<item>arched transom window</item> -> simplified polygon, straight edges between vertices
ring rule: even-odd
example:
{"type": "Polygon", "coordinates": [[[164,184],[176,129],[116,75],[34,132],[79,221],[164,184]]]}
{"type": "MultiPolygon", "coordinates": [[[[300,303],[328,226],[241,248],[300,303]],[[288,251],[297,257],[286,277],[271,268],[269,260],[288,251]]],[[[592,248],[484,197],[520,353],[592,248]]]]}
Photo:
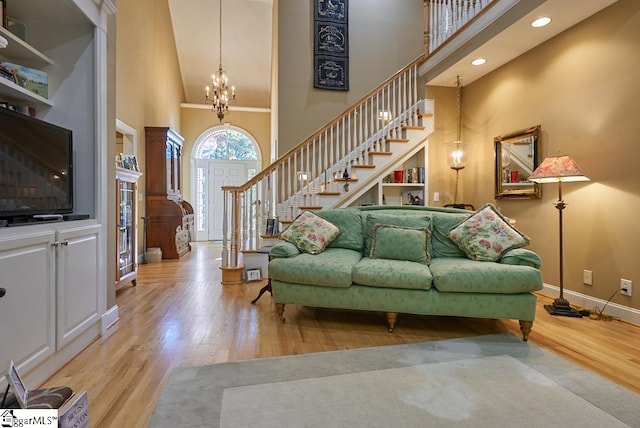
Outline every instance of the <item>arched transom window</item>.
{"type": "Polygon", "coordinates": [[[200,139],[195,158],[200,159],[223,160],[258,160],[258,153],[256,145],[254,141],[250,136],[238,129],[227,126],[220,126],[213,129],[207,134],[200,139]]]}

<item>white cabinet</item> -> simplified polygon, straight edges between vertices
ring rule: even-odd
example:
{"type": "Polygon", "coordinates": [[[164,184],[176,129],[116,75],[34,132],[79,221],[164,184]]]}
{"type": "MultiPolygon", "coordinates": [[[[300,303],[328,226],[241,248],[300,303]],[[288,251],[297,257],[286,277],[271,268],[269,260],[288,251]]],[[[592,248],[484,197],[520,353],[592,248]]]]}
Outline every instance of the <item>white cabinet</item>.
{"type": "Polygon", "coordinates": [[[95,274],[98,270],[98,245],[100,226],[87,226],[57,232],[56,247],[57,256],[56,271],[56,331],[57,349],[62,348],[99,321],[99,312],[98,279],[95,274]]]}
{"type": "MultiPolygon", "coordinates": [[[[55,352],[55,251],[51,244],[55,241],[55,231],[39,231],[32,234],[0,240],[0,286],[7,290],[6,294],[0,301],[0,366],[4,371],[11,360],[28,370],[43,362],[55,352]]],[[[0,381],[4,381],[4,373],[0,381]]]]}
{"type": "Polygon", "coordinates": [[[0,49],[0,60],[45,71],[48,75],[48,94],[44,98],[11,81],[0,77],[0,102],[32,107],[37,118],[71,130],[73,134],[74,183],[74,214],[89,215],[89,220],[69,221],[13,227],[0,227],[0,287],[6,288],[7,294],[0,301],[0,390],[6,386],[4,375],[9,360],[13,359],[29,385],[38,386],[98,336],[102,330],[101,319],[106,312],[107,251],[106,247],[107,195],[111,182],[107,180],[107,155],[107,29],[108,15],[116,12],[112,0],[22,0],[11,2],[10,15],[28,27],[27,40],[22,40],[0,27],[0,41],[6,40],[6,47],[0,49]]]}
{"type": "MultiPolygon", "coordinates": [[[[100,331],[99,289],[98,278],[100,226],[83,222],[56,223],[48,231],[46,225],[32,227],[27,225],[16,228],[25,233],[5,239],[0,238],[0,286],[8,290],[0,305],[0,367],[7,368],[9,360],[13,360],[23,373],[28,373],[33,369],[38,368],[39,377],[31,381],[38,383],[51,374],[64,359],[59,355],[72,356],[87,345],[100,331]]],[[[4,382],[4,375],[0,381],[0,390],[4,382]]]]}

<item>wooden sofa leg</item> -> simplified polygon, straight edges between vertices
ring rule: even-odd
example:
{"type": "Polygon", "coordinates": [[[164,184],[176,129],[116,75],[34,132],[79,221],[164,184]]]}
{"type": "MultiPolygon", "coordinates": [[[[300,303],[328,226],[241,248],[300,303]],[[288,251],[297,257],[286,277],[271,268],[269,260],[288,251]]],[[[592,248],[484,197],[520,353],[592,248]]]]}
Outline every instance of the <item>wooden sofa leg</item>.
{"type": "Polygon", "coordinates": [[[522,333],[523,337],[523,341],[528,341],[528,337],[532,329],[533,321],[525,321],[519,320],[520,325],[520,329],[522,333]]]}
{"type": "Polygon", "coordinates": [[[387,312],[386,314],[388,323],[389,325],[389,332],[393,332],[394,326],[395,328],[395,322],[396,324],[398,314],[395,312],[387,312]]]}
{"type": "Polygon", "coordinates": [[[275,304],[277,313],[280,320],[280,321],[284,322],[285,320],[284,314],[285,304],[281,303],[277,303],[275,304]]]}

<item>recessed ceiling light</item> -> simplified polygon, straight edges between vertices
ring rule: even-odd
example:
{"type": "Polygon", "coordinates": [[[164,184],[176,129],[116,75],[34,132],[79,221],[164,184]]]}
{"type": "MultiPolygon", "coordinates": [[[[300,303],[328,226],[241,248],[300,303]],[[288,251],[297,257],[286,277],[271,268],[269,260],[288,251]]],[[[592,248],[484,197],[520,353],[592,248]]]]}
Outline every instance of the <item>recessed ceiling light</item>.
{"type": "Polygon", "coordinates": [[[535,20],[531,23],[531,26],[535,28],[542,27],[550,23],[551,22],[551,18],[547,17],[542,17],[535,20]]]}
{"type": "Polygon", "coordinates": [[[484,58],[476,58],[470,63],[475,66],[481,65],[486,63],[486,59],[484,58]]]}

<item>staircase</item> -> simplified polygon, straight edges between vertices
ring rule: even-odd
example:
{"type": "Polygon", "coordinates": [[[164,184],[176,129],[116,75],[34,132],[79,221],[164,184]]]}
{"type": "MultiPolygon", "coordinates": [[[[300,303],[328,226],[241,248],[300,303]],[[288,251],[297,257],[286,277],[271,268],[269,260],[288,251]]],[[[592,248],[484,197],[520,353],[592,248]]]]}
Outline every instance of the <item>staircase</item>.
{"type": "MultiPolygon", "coordinates": [[[[418,68],[458,37],[475,21],[495,6],[496,14],[489,20],[494,20],[519,1],[513,0],[425,0],[425,54],[420,56],[349,108],[241,186],[223,186],[223,244],[221,268],[223,284],[242,284],[244,266],[241,260],[241,254],[255,253],[262,241],[269,242],[277,238],[278,231],[292,221],[302,211],[347,206],[357,203],[358,198],[380,183],[384,177],[424,147],[433,129],[433,102],[418,98],[423,89],[419,87],[418,68]]],[[[472,32],[477,33],[482,29],[474,28],[472,32]]]]}
{"type": "Polygon", "coordinates": [[[223,283],[242,283],[243,266],[239,259],[240,252],[251,252],[260,247],[261,240],[275,235],[302,211],[347,206],[374,186],[404,160],[423,147],[433,128],[433,102],[417,99],[423,88],[419,88],[418,67],[425,57],[421,56],[412,62],[352,106],[241,186],[223,186],[223,246],[222,257],[223,283]],[[266,227],[275,220],[276,230],[266,227]]]}

